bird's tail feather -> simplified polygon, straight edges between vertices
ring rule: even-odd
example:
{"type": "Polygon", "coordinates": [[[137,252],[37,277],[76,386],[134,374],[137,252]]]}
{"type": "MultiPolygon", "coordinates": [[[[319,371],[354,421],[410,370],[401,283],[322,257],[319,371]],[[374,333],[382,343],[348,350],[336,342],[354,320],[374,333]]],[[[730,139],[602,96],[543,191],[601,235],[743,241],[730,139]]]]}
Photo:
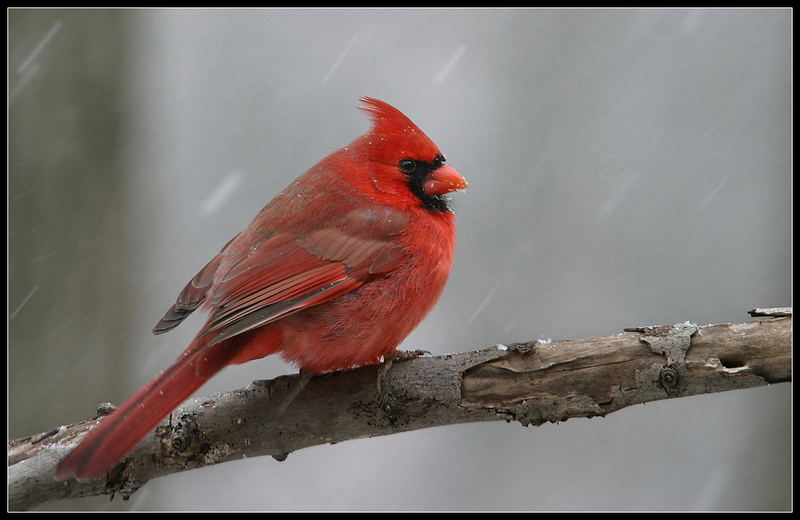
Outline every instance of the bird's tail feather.
{"type": "Polygon", "coordinates": [[[160,421],[211,377],[224,367],[237,352],[230,340],[209,347],[205,345],[206,339],[197,338],[174,364],[156,377],[92,429],[85,439],[60,462],[56,472],[58,478],[76,477],[80,480],[88,480],[103,474],[133,449],[160,421]]]}

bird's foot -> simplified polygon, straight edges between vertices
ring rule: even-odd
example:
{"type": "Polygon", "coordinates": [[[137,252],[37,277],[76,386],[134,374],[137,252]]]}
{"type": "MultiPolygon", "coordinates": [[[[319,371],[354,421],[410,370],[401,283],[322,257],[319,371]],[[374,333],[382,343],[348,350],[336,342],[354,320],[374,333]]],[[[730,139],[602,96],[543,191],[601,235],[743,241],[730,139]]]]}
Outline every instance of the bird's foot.
{"type": "Polygon", "coordinates": [[[383,356],[384,357],[384,361],[377,378],[376,384],[376,388],[379,394],[382,392],[381,384],[385,376],[396,361],[406,361],[432,354],[428,351],[424,350],[411,350],[407,351],[395,350],[383,356]]]}

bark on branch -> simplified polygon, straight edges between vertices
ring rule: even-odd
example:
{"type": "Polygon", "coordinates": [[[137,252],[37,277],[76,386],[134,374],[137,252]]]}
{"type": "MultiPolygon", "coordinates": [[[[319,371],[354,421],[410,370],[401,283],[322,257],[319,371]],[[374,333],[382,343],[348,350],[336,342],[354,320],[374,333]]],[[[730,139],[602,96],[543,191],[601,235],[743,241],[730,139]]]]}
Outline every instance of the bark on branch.
{"type": "Polygon", "coordinates": [[[114,493],[128,496],[151,479],[176,472],[241,458],[269,455],[280,461],[303,447],[443,425],[495,420],[516,421],[528,426],[580,417],[604,416],[623,407],[663,399],[791,381],[791,308],[752,310],[753,316],[770,316],[747,323],[698,326],[689,322],[669,326],[631,328],[617,335],[576,340],[500,345],[483,350],[396,362],[382,380],[380,392],[376,384],[381,367],[370,367],[313,378],[298,392],[301,382],[296,374],[253,383],[242,389],[190,400],[183,404],[106,477],[88,482],[57,481],[52,477],[56,464],[108,410],[101,407],[99,417],[8,443],[9,509],[24,510],[55,499],[114,493]]]}

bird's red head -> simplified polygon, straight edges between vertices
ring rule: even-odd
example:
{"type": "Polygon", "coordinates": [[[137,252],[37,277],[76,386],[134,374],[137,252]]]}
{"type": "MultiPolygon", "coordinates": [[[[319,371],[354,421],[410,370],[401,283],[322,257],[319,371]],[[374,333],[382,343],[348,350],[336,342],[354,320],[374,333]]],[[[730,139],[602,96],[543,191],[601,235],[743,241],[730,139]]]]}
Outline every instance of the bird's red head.
{"type": "Polygon", "coordinates": [[[383,101],[368,97],[361,97],[365,106],[360,108],[371,116],[373,125],[370,131],[354,141],[349,148],[369,161],[380,164],[385,173],[379,181],[383,185],[389,185],[392,179],[405,186],[429,209],[443,211],[447,210],[447,205],[443,195],[450,192],[467,188],[467,183],[457,171],[444,163],[445,159],[438,147],[421,129],[397,109],[383,101]]]}

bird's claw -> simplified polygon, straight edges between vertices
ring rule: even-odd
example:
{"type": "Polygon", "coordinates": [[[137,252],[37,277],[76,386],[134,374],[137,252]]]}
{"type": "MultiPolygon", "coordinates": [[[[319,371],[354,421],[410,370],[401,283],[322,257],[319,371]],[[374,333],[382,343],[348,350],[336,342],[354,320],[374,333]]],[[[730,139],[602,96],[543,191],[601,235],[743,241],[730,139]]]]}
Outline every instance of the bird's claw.
{"type": "Polygon", "coordinates": [[[384,361],[405,361],[432,354],[429,351],[416,349],[407,351],[396,350],[384,356],[384,361]]]}

